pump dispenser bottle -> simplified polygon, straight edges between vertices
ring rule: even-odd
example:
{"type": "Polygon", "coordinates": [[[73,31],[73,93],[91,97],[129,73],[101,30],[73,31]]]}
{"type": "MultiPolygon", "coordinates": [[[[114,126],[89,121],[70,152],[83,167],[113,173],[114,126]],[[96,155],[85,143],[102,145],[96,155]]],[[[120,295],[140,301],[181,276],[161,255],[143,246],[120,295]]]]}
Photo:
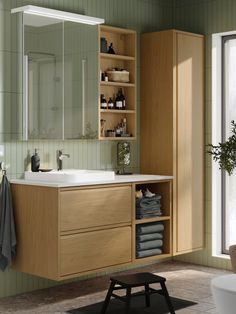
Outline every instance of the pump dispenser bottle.
{"type": "Polygon", "coordinates": [[[39,172],[40,164],[40,158],[38,154],[37,150],[35,147],[35,152],[33,156],[32,154],[31,161],[31,171],[34,172],[39,172]]]}

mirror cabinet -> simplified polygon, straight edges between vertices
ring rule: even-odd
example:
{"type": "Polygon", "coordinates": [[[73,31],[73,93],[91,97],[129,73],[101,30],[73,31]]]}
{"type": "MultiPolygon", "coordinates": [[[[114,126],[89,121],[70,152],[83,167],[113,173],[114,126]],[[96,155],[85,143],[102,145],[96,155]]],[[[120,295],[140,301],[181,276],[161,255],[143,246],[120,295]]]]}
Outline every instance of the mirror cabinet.
{"type": "Polygon", "coordinates": [[[97,138],[98,118],[97,110],[98,88],[98,27],[69,21],[62,21],[58,19],[48,17],[31,15],[23,13],[23,122],[23,140],[46,139],[85,139],[97,138]]]}

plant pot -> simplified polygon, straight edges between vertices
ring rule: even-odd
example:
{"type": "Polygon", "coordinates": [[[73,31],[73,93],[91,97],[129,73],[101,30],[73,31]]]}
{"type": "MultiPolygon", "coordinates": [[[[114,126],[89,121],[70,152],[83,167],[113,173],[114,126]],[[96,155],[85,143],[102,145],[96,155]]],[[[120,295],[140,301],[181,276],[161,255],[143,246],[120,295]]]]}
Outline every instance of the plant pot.
{"type": "Polygon", "coordinates": [[[236,245],[232,245],[229,247],[229,251],[231,262],[233,272],[236,273],[236,245]]]}

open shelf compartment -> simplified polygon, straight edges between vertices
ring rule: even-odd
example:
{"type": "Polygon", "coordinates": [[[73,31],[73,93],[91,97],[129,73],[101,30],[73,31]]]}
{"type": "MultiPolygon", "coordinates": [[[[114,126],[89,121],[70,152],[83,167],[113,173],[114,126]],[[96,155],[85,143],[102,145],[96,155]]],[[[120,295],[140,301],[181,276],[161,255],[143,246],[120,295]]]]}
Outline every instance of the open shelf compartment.
{"type": "MultiPolygon", "coordinates": [[[[153,217],[149,219],[152,220],[159,220],[164,216],[171,217],[172,211],[172,188],[171,181],[160,181],[162,182],[150,183],[140,184],[136,184],[136,191],[142,190],[143,192],[147,189],[153,193],[160,195],[161,195],[161,206],[162,216],[156,216],[156,218],[153,217]]],[[[148,220],[148,217],[147,219],[144,220],[148,220]]]]}
{"type": "Polygon", "coordinates": [[[136,238],[137,230],[137,226],[151,224],[149,223],[137,224],[135,230],[135,256],[136,260],[140,260],[149,259],[153,258],[158,257],[166,256],[171,254],[171,223],[170,219],[166,220],[165,220],[158,222],[164,225],[164,229],[161,233],[163,234],[163,240],[162,238],[163,244],[162,248],[161,246],[162,253],[157,255],[152,255],[144,257],[137,257],[136,252],[137,248],[136,250],[137,241],[136,238]]]}

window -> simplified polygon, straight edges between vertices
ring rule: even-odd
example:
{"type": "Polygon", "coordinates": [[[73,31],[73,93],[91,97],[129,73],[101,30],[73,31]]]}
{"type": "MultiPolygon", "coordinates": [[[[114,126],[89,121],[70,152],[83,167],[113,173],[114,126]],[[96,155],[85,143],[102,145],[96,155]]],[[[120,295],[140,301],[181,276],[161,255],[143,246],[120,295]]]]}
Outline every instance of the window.
{"type": "MultiPolygon", "coordinates": [[[[230,35],[226,36],[222,36],[222,125],[222,141],[227,139],[231,132],[231,122],[232,120],[236,121],[236,35],[230,35]]],[[[222,253],[228,253],[229,246],[236,243],[236,171],[230,176],[223,172],[221,177],[222,183],[222,249],[222,253]]]]}
{"type": "MultiPolygon", "coordinates": [[[[215,145],[227,139],[231,131],[231,121],[236,119],[236,32],[230,32],[226,33],[212,34],[212,127],[211,142],[215,145]]],[[[212,194],[211,198],[212,208],[212,255],[219,257],[229,258],[228,253],[229,246],[236,243],[236,171],[230,176],[219,169],[218,163],[212,161],[212,194]]]]}

